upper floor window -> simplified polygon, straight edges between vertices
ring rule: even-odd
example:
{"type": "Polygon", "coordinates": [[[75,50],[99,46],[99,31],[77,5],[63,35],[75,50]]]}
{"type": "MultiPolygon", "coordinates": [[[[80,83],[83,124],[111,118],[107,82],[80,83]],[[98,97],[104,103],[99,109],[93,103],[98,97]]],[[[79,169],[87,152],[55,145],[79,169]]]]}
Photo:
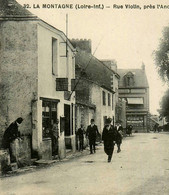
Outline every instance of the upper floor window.
{"type": "Polygon", "coordinates": [[[108,106],[111,106],[110,94],[108,92],[108,106]]]}
{"type": "Polygon", "coordinates": [[[112,93],[112,111],[114,108],[114,96],[113,98],[114,95],[112,93]]]}
{"type": "Polygon", "coordinates": [[[124,76],[124,78],[125,86],[130,87],[130,86],[134,86],[134,74],[130,72],[128,73],[124,76]]]}
{"type": "Polygon", "coordinates": [[[58,40],[54,38],[52,38],[52,74],[54,75],[58,75],[58,40]]]}
{"type": "Polygon", "coordinates": [[[106,94],[104,90],[102,93],[103,106],[104,105],[106,105],[106,94]]]}

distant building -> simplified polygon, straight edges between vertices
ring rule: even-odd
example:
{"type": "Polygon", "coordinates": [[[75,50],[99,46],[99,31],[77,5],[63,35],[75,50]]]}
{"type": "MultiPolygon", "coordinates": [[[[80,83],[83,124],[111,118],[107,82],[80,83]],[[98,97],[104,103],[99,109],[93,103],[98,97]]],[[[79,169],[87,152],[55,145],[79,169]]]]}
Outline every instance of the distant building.
{"type": "Polygon", "coordinates": [[[77,47],[77,53],[75,58],[76,68],[76,81],[77,85],[75,90],[76,92],[76,128],[79,128],[82,123],[86,128],[90,123],[90,119],[94,118],[100,132],[101,132],[105,124],[105,120],[108,118],[112,118],[113,122],[115,119],[115,107],[116,103],[115,96],[115,91],[118,87],[118,83],[115,82],[115,78],[119,79],[119,75],[109,67],[101,61],[99,60],[90,53],[91,49],[91,40],[78,40],[74,39],[70,41],[72,42],[73,46],[77,47]],[[83,43],[82,45],[81,47],[81,43],[83,43]]]}
{"type": "Polygon", "coordinates": [[[163,128],[167,123],[165,119],[166,118],[163,118],[157,115],[153,115],[149,114],[149,128],[152,132],[154,129],[154,125],[157,124],[158,124],[161,129],[163,129],[163,128]]]}
{"type": "Polygon", "coordinates": [[[119,98],[125,99],[127,103],[126,114],[126,119],[127,125],[133,125],[133,129],[139,132],[147,132],[148,128],[148,123],[149,103],[149,87],[145,70],[145,67],[143,63],[142,68],[143,69],[118,69],[118,71],[117,71],[120,76],[119,89],[119,98]]]}
{"type": "Polygon", "coordinates": [[[153,115],[149,114],[148,126],[149,126],[148,130],[150,131],[154,131],[154,128],[157,123],[159,126],[159,116],[155,115],[153,115]]]}
{"type": "Polygon", "coordinates": [[[116,61],[111,59],[112,60],[108,60],[108,59],[106,60],[102,60],[103,63],[112,70],[113,70],[115,74],[113,76],[111,80],[112,88],[114,92],[115,90],[114,98],[115,96],[114,100],[115,110],[115,115],[114,122],[121,122],[121,123],[124,129],[125,127],[126,129],[126,101],[123,99],[119,98],[119,94],[118,90],[119,86],[119,82],[120,78],[118,73],[117,75],[117,63],[116,61]]]}
{"type": "Polygon", "coordinates": [[[3,133],[8,125],[19,117],[23,117],[24,120],[20,128],[21,133],[24,136],[29,135],[31,139],[32,151],[36,151],[41,158],[48,159],[52,156],[53,145],[51,143],[51,133],[54,123],[57,123],[57,130],[59,135],[58,148],[58,154],[61,158],[65,157],[67,149],[75,150],[75,94],[71,89],[71,84],[75,78],[75,61],[74,48],[64,33],[38,18],[25,9],[15,1],[1,0],[0,3],[0,67],[0,76],[1,80],[0,85],[0,106],[1,110],[0,115],[0,138],[2,138],[3,133]]]}

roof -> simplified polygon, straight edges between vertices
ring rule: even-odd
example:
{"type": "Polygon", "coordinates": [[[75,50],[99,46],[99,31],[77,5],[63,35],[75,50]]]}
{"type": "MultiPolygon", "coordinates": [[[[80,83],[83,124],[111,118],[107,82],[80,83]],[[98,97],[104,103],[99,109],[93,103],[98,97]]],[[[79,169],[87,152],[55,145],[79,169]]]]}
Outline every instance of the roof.
{"type": "Polygon", "coordinates": [[[86,52],[79,49],[75,57],[76,67],[76,71],[78,68],[81,69],[81,76],[84,77],[89,80],[94,82],[100,86],[108,90],[112,91],[111,84],[111,77],[114,73],[115,72],[110,69],[104,64],[91,54],[86,52]]]}
{"type": "Polygon", "coordinates": [[[70,47],[74,52],[75,50],[73,46],[70,42],[65,33],[51,25],[39,18],[26,9],[15,0],[0,0],[0,20],[18,20],[38,20],[38,22],[41,22],[49,26],[58,32],[65,37],[65,42],[67,42],[70,47]]]}
{"type": "Polygon", "coordinates": [[[38,17],[34,15],[30,12],[22,7],[17,1],[13,0],[0,0],[0,19],[5,18],[34,18],[34,19],[38,17]]]}
{"type": "Polygon", "coordinates": [[[117,74],[117,62],[113,59],[109,60],[111,59],[101,59],[100,61],[103,63],[109,68],[116,74],[117,74]]]}
{"type": "Polygon", "coordinates": [[[150,120],[155,121],[153,122],[160,124],[158,123],[160,122],[155,119],[150,117],[150,120]]]}
{"type": "Polygon", "coordinates": [[[148,88],[149,86],[145,70],[141,69],[118,69],[117,71],[120,76],[119,88],[126,88],[124,81],[124,77],[127,73],[131,72],[134,76],[134,86],[130,87],[133,88],[144,88],[142,87],[146,88],[144,87],[148,88]]]}

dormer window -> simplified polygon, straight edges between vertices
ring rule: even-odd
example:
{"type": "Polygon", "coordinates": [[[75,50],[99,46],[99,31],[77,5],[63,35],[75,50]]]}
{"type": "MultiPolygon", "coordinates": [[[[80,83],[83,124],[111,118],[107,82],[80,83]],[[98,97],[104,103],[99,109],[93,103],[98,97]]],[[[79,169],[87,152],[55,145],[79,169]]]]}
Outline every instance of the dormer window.
{"type": "Polygon", "coordinates": [[[132,72],[128,72],[124,77],[125,86],[128,87],[134,86],[134,74],[132,72]]]}

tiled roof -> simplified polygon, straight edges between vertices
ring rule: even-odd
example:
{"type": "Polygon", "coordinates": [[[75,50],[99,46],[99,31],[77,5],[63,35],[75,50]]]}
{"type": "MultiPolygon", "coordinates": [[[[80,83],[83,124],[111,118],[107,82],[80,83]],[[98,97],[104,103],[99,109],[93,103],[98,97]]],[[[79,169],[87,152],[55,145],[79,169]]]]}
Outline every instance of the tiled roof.
{"type": "Polygon", "coordinates": [[[81,77],[85,77],[85,78],[90,80],[96,83],[102,87],[109,90],[113,90],[111,88],[111,76],[112,76],[114,72],[111,70],[105,65],[91,54],[86,52],[79,49],[78,50],[78,51],[75,58],[76,60],[76,68],[82,69],[81,70],[82,73],[83,71],[83,76],[81,77]]]}
{"type": "Polygon", "coordinates": [[[15,17],[20,18],[36,18],[38,17],[34,15],[30,12],[22,7],[17,1],[13,0],[0,0],[0,18],[11,18],[15,17]]]}
{"type": "Polygon", "coordinates": [[[58,31],[62,34],[64,35],[65,39],[66,39],[68,44],[74,52],[74,49],[68,38],[66,37],[65,33],[58,29],[46,22],[39,18],[35,15],[31,13],[31,12],[24,8],[15,0],[0,0],[0,19],[1,21],[6,20],[4,21],[13,20],[11,21],[20,20],[37,20],[42,22],[46,24],[52,28],[58,31]]]}
{"type": "Polygon", "coordinates": [[[109,68],[113,71],[118,78],[120,77],[117,72],[117,64],[115,60],[99,60],[103,63],[109,68]]]}
{"type": "Polygon", "coordinates": [[[131,88],[139,87],[137,88],[141,87],[139,88],[144,87],[149,87],[148,81],[147,78],[145,71],[146,70],[140,69],[118,69],[117,71],[120,76],[119,88],[125,87],[124,78],[125,75],[130,72],[134,75],[134,86],[131,88]]]}

